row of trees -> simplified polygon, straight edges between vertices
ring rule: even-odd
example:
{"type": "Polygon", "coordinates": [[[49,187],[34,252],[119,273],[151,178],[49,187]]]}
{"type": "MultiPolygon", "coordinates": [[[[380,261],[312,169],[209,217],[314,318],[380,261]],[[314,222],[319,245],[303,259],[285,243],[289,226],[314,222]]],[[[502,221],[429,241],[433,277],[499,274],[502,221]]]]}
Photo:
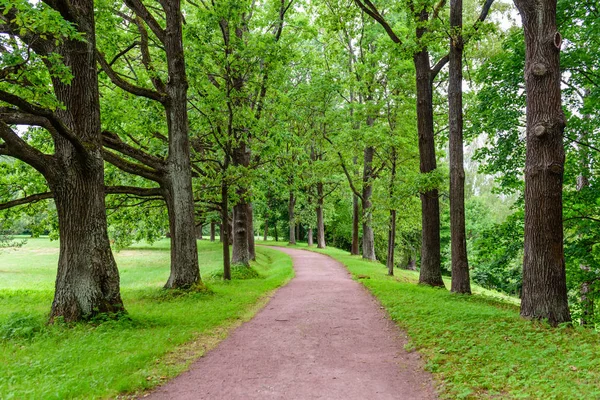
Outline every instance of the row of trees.
{"type": "MultiPolygon", "coordinates": [[[[225,279],[231,278],[231,263],[248,267],[254,256],[254,233],[260,229],[267,236],[286,236],[292,244],[300,233],[323,248],[327,241],[370,260],[385,260],[391,275],[396,265],[414,269],[418,258],[421,284],[443,287],[442,274],[446,267],[445,243],[451,247],[448,263],[453,292],[470,293],[471,270],[479,283],[507,290],[492,283],[506,280],[508,268],[484,269],[497,258],[496,245],[485,239],[517,217],[473,229],[473,221],[495,212],[490,204],[473,207],[473,197],[516,199],[514,216],[525,205],[525,229],[508,243],[517,248],[523,237],[522,316],[558,323],[569,321],[562,226],[563,134],[565,119],[561,106],[559,55],[562,39],[556,28],[556,1],[515,2],[523,19],[526,48],[505,68],[506,50],[493,44],[499,41],[524,46],[518,27],[507,31],[486,23],[494,1],[420,1],[377,3],[367,0],[328,0],[318,4],[298,0],[244,1],[175,1],[107,0],[47,1],[34,5],[24,0],[7,0],[1,7],[0,143],[0,155],[5,155],[1,210],[26,205],[37,226],[57,222],[62,246],[52,315],[77,320],[101,312],[122,311],[117,268],[111,254],[109,236],[120,246],[139,239],[155,240],[168,229],[171,242],[171,274],[165,288],[190,288],[202,286],[196,243],[196,227],[221,225],[225,279]],[[488,93],[505,94],[484,72],[496,68],[514,77],[525,72],[527,99],[527,163],[503,165],[498,160],[514,153],[502,138],[507,122],[519,138],[519,115],[525,110],[519,95],[496,100],[488,93]],[[515,168],[525,168],[526,191],[517,182],[500,197],[489,194],[489,185],[471,182],[480,175],[464,168],[463,126],[471,139],[477,135],[493,144],[477,153],[483,168],[505,180],[515,168]],[[463,94],[465,62],[472,89],[463,94]],[[508,110],[515,111],[511,121],[501,115],[508,110]],[[469,267],[467,249],[476,262],[469,267]],[[499,114],[486,117],[497,105],[499,114]]],[[[567,79],[574,91],[588,90],[589,82],[567,79]]],[[[497,3],[497,15],[511,16],[509,4],[497,3]]],[[[6,212],[6,226],[19,216],[6,212]]],[[[595,273],[591,262],[579,270],[595,273]]],[[[585,301],[594,301],[589,283],[585,301]]],[[[584,11],[573,19],[589,17],[584,11]]]]}

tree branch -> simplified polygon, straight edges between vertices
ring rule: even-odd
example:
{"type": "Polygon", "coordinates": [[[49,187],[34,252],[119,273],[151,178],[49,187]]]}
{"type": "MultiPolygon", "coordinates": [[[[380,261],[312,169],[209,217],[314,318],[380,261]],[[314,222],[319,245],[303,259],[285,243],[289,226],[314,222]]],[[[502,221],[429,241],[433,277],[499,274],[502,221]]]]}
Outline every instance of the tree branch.
{"type": "Polygon", "coordinates": [[[0,121],[0,138],[4,140],[4,145],[0,149],[0,154],[8,155],[18,159],[30,165],[38,171],[43,174],[46,172],[51,161],[52,157],[44,154],[27,143],[20,137],[4,122],[0,121]]]}
{"type": "Polygon", "coordinates": [[[45,193],[40,193],[32,195],[22,198],[10,201],[4,203],[0,203],[0,210],[4,210],[18,206],[38,202],[44,200],[53,198],[53,195],[50,191],[45,193]]]}
{"type": "Polygon", "coordinates": [[[120,77],[112,68],[106,60],[104,55],[101,52],[97,51],[97,59],[102,69],[107,75],[113,84],[125,91],[135,95],[143,97],[163,103],[165,102],[167,97],[165,93],[160,93],[154,90],[149,89],[134,85],[120,77]]]}
{"type": "Polygon", "coordinates": [[[124,159],[125,158],[120,157],[114,153],[103,148],[103,154],[104,160],[125,172],[145,178],[160,184],[164,179],[162,171],[157,171],[144,165],[135,163],[124,159]]]}
{"type": "Polygon", "coordinates": [[[165,45],[166,37],[166,32],[160,25],[140,0],[125,0],[125,4],[140,18],[144,21],[160,41],[165,45]]]}
{"type": "Polygon", "coordinates": [[[165,161],[159,157],[147,153],[141,150],[137,149],[121,140],[121,139],[117,134],[104,130],[106,131],[102,131],[102,142],[104,146],[112,150],[115,150],[127,156],[132,158],[150,168],[157,170],[162,170],[165,166],[165,161]]]}
{"type": "Polygon", "coordinates": [[[402,44],[402,41],[393,30],[385,19],[370,0],[354,0],[355,4],[363,11],[377,21],[384,29],[393,42],[397,44],[402,44]]]}

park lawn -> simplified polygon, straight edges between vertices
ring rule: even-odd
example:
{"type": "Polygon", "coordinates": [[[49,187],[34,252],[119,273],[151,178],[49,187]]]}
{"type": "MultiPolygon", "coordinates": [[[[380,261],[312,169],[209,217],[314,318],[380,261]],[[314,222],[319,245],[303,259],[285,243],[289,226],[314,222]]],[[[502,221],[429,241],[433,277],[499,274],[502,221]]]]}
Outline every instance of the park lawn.
{"type": "MultiPolygon", "coordinates": [[[[321,250],[314,248],[310,249],[330,256],[344,264],[355,277],[376,296],[394,321],[408,334],[410,341],[407,350],[419,352],[424,357],[426,369],[435,375],[441,397],[451,399],[523,399],[600,399],[600,333],[590,329],[562,327],[555,329],[544,323],[527,321],[520,318],[517,300],[474,286],[475,295],[470,296],[450,294],[447,290],[418,286],[418,273],[396,269],[394,277],[387,277],[385,266],[379,263],[365,261],[344,251],[332,248],[321,250]]],[[[297,247],[306,247],[305,243],[297,247]]]]}
{"type": "Polygon", "coordinates": [[[115,254],[121,275],[122,295],[129,316],[118,321],[105,321],[67,326],[59,323],[51,326],[45,324],[51,306],[58,254],[58,243],[43,239],[29,239],[23,248],[0,252],[0,399],[22,399],[109,398],[124,394],[138,393],[162,383],[186,369],[189,363],[222,340],[231,328],[252,317],[266,301],[272,291],[287,282],[293,275],[290,256],[268,248],[257,248],[257,261],[252,267],[260,274],[259,278],[225,282],[218,278],[222,265],[220,243],[198,242],[201,273],[209,291],[192,293],[168,292],[161,288],[169,276],[169,242],[163,241],[150,245],[136,245],[115,254]]]}

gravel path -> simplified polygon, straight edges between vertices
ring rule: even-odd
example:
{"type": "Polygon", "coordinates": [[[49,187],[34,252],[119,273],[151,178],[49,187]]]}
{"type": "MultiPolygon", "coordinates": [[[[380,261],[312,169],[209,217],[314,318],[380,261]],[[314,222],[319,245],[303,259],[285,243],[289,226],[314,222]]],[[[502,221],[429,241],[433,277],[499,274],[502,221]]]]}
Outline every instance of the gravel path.
{"type": "Polygon", "coordinates": [[[295,249],[277,248],[293,257],[296,276],[288,285],[278,290],[267,306],[252,319],[236,330],[215,349],[193,364],[189,370],[146,397],[152,399],[341,399],[436,399],[431,376],[422,370],[422,364],[417,353],[407,353],[403,347],[406,340],[402,332],[388,319],[378,303],[360,284],[352,280],[346,269],[338,262],[324,255],[295,249]]]}

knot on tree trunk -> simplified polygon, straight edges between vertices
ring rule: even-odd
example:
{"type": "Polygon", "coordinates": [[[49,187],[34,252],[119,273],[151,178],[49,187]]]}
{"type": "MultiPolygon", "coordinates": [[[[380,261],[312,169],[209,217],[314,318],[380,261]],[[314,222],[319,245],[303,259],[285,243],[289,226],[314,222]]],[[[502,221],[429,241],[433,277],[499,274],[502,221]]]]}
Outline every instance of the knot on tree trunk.
{"type": "Polygon", "coordinates": [[[554,35],[553,42],[554,45],[557,50],[560,51],[562,44],[562,38],[561,34],[557,31],[554,35]]]}
{"type": "Polygon", "coordinates": [[[563,166],[557,163],[553,163],[549,165],[547,169],[552,173],[557,175],[562,174],[563,170],[563,166]]]}
{"type": "Polygon", "coordinates": [[[540,123],[534,127],[533,131],[536,137],[540,139],[544,137],[548,134],[548,130],[546,126],[544,124],[540,123]]]}
{"type": "Polygon", "coordinates": [[[541,63],[535,63],[532,68],[532,72],[534,76],[541,77],[545,76],[548,72],[548,68],[545,64],[540,62],[541,63]]]}

